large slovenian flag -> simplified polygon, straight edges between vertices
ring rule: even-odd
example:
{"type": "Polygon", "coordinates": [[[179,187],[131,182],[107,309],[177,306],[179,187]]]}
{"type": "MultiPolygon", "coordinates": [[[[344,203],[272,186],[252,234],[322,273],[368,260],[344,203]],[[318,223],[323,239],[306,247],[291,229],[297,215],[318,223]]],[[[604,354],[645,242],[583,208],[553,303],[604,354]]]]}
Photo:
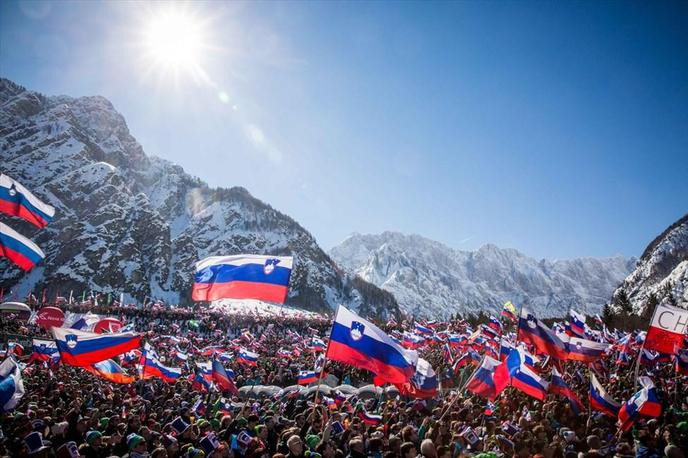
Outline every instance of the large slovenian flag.
{"type": "Polygon", "coordinates": [[[551,374],[552,378],[549,387],[551,392],[564,397],[568,400],[572,410],[575,414],[579,414],[583,409],[583,405],[581,401],[574,391],[569,386],[555,367],[553,367],[551,374]]]}
{"type": "Polygon", "coordinates": [[[129,375],[117,364],[109,359],[107,360],[101,361],[89,366],[83,368],[90,372],[102,378],[117,384],[128,384],[132,383],[136,380],[135,377],[129,375]]]}
{"type": "Polygon", "coordinates": [[[39,339],[34,338],[32,344],[32,353],[29,362],[36,361],[56,363],[60,360],[60,354],[55,341],[39,339]]]}
{"type": "Polygon", "coordinates": [[[327,353],[328,358],[370,371],[390,383],[405,383],[414,375],[418,356],[416,351],[405,349],[376,326],[353,313],[343,306],[339,306],[333,325],[327,353]]]}
{"type": "Polygon", "coordinates": [[[526,309],[522,307],[518,325],[518,339],[534,346],[541,352],[558,359],[567,359],[568,354],[565,343],[549,328],[526,309]]]}
{"type": "Polygon", "coordinates": [[[0,365],[0,413],[7,412],[13,410],[25,393],[23,382],[21,375],[21,371],[17,363],[12,357],[7,357],[0,365]]]}
{"type": "Polygon", "coordinates": [[[12,229],[6,225],[0,222],[0,255],[7,258],[22,269],[26,271],[31,270],[38,263],[45,258],[44,252],[35,244],[30,240],[12,229]]]}
{"type": "Polygon", "coordinates": [[[52,332],[63,363],[74,366],[89,366],[97,362],[109,359],[137,348],[141,347],[141,336],[134,333],[99,334],[57,327],[53,327],[52,332]]]}
{"type": "Polygon", "coordinates": [[[142,365],[141,378],[145,379],[155,377],[160,378],[169,383],[175,383],[181,376],[182,372],[181,368],[169,367],[164,365],[154,356],[145,351],[142,360],[142,365]]]}
{"type": "Polygon", "coordinates": [[[600,412],[608,416],[615,418],[617,417],[620,409],[620,404],[611,397],[597,379],[594,374],[590,374],[590,390],[589,399],[592,409],[600,412]]]}
{"type": "Polygon", "coordinates": [[[636,420],[642,417],[659,417],[661,414],[661,405],[657,397],[654,385],[651,379],[642,375],[639,379],[642,389],[625,402],[619,411],[618,416],[620,428],[623,432],[629,430],[636,420]]]}
{"type": "Polygon", "coordinates": [[[195,301],[212,301],[222,299],[253,299],[283,304],[287,297],[289,281],[293,263],[293,257],[284,257],[253,255],[237,255],[233,256],[217,256],[205,258],[196,264],[196,273],[191,297],[195,301]]]}
{"type": "Polygon", "coordinates": [[[44,203],[18,182],[4,174],[0,174],[0,212],[21,218],[31,223],[40,228],[44,228],[53,218],[55,210],[52,206],[44,203]]]}
{"type": "Polygon", "coordinates": [[[684,348],[684,339],[688,326],[688,310],[683,309],[667,305],[659,304],[656,308],[645,339],[644,348],[657,351],[661,353],[674,354],[679,349],[684,348]]]}

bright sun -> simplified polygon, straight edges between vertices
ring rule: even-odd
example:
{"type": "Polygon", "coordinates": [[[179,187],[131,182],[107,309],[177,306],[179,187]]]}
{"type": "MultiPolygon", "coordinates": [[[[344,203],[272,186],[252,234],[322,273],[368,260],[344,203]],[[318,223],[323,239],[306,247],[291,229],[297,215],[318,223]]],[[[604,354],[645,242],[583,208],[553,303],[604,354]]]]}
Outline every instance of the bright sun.
{"type": "Polygon", "coordinates": [[[189,13],[182,11],[163,11],[150,18],[150,22],[144,26],[143,46],[145,54],[145,60],[158,71],[179,73],[186,72],[195,78],[204,76],[201,64],[202,55],[205,47],[203,32],[203,23],[189,13]]]}

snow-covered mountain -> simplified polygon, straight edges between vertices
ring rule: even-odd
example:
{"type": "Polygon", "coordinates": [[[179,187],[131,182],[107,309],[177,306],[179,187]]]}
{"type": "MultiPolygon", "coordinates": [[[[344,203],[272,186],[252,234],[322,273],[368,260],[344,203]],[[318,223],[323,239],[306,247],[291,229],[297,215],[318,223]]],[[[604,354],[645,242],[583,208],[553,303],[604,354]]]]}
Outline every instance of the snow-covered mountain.
{"type": "Polygon", "coordinates": [[[46,259],[26,276],[5,259],[0,259],[0,286],[22,297],[31,291],[39,292],[46,288],[50,297],[91,290],[100,292],[125,293],[126,297],[162,299],[174,304],[188,302],[195,261],[209,255],[248,253],[296,256],[288,303],[316,311],[329,310],[341,302],[372,316],[399,311],[394,298],[378,288],[342,271],[318,245],[312,235],[291,218],[253,197],[244,188],[214,189],[166,160],[148,156],[130,133],[123,118],[104,97],[48,97],[26,89],[6,79],[0,79],[0,170],[18,180],[56,208],[56,218],[46,229],[40,231],[19,220],[5,219],[15,229],[34,240],[46,252],[46,259]]]}
{"type": "Polygon", "coordinates": [[[688,306],[688,214],[674,223],[650,243],[640,258],[636,269],[628,276],[614,293],[614,303],[618,307],[626,298],[635,312],[642,313],[647,306],[654,308],[655,304],[659,302],[667,302],[674,305],[688,306]]]}
{"type": "Polygon", "coordinates": [[[330,256],[342,267],[394,294],[403,312],[419,316],[442,317],[457,312],[475,314],[481,310],[498,312],[506,300],[529,307],[542,317],[564,316],[571,307],[590,314],[598,312],[604,304],[609,302],[613,291],[635,266],[635,260],[618,257],[601,259],[589,258],[550,261],[533,259],[513,249],[502,249],[489,243],[476,251],[460,251],[417,235],[408,235],[392,232],[385,232],[378,235],[352,235],[329,251],[330,256]]]}

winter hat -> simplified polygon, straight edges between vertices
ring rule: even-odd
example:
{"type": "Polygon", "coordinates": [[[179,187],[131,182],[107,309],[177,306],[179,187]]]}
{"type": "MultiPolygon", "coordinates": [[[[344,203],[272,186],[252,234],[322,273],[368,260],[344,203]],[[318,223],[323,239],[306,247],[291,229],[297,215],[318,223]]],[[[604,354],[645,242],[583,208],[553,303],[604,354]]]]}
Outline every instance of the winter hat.
{"type": "Polygon", "coordinates": [[[127,445],[130,450],[134,448],[142,442],[146,441],[143,437],[135,433],[132,433],[128,435],[126,439],[127,445]]]}
{"type": "Polygon", "coordinates": [[[97,439],[103,436],[101,432],[94,430],[90,430],[92,431],[87,432],[85,438],[86,442],[90,445],[97,439]]]}

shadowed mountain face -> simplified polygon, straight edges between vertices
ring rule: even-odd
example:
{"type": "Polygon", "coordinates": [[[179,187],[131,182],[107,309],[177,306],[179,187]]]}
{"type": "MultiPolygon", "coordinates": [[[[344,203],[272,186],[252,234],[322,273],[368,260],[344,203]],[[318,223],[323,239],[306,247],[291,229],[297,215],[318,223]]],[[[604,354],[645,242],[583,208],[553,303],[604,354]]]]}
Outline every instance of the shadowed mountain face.
{"type": "Polygon", "coordinates": [[[654,308],[655,303],[666,302],[673,305],[688,305],[688,215],[685,215],[669,227],[648,245],[638,262],[637,266],[614,293],[614,301],[618,308],[622,295],[626,297],[635,312],[642,313],[647,306],[654,308]]]}
{"type": "Polygon", "coordinates": [[[39,231],[19,220],[3,219],[20,232],[34,240],[46,253],[46,260],[27,275],[0,258],[0,284],[18,297],[47,288],[52,297],[58,293],[65,296],[72,290],[77,297],[86,289],[117,294],[124,292],[126,297],[161,299],[174,304],[189,302],[195,262],[206,256],[245,253],[281,255],[292,254],[295,258],[288,303],[311,310],[326,311],[341,303],[367,314],[381,316],[399,311],[394,298],[388,293],[340,270],[309,233],[294,220],[255,198],[244,188],[214,189],[170,162],[146,155],[129,131],[124,119],[104,97],[48,97],[28,90],[6,79],[0,79],[0,169],[23,184],[56,208],[55,220],[45,229],[39,231]]]}
{"type": "Polygon", "coordinates": [[[488,244],[475,251],[460,251],[417,235],[408,235],[392,232],[387,232],[377,235],[352,235],[329,252],[333,259],[344,268],[394,294],[402,311],[419,316],[440,317],[456,313],[498,312],[505,301],[510,300],[519,305],[528,306],[540,316],[563,316],[572,308],[592,314],[599,312],[602,306],[610,301],[612,292],[634,267],[636,260],[619,257],[602,259],[586,258],[554,261],[533,259],[513,249],[504,249],[488,244]]]}

